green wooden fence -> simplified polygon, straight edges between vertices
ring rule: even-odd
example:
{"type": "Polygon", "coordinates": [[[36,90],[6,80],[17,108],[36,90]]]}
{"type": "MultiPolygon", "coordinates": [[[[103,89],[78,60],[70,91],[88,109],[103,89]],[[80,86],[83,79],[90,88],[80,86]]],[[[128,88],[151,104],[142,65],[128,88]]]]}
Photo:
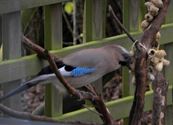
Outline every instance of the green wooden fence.
{"type": "MultiPolygon", "coordinates": [[[[21,83],[21,80],[27,77],[34,76],[46,63],[39,59],[37,57],[35,54],[28,56],[21,56],[21,37],[22,33],[21,18],[21,11],[32,8],[43,6],[44,10],[44,27],[45,25],[44,34],[45,39],[44,43],[45,47],[57,56],[62,57],[70,53],[77,51],[81,49],[92,47],[98,47],[110,44],[118,44],[130,49],[131,43],[125,34],[123,34],[116,36],[105,38],[106,9],[108,1],[106,0],[85,0],[84,7],[83,42],[84,40],[83,44],[65,48],[62,48],[62,2],[66,1],[68,0],[0,0],[0,24],[0,40],[3,44],[3,61],[0,62],[0,83],[3,87],[5,92],[17,86],[21,83]]],[[[46,88],[45,107],[45,111],[46,115],[51,116],[59,120],[73,121],[75,120],[95,122],[96,121],[101,122],[99,117],[85,109],[80,110],[70,113],[62,114],[63,99],[63,95],[55,90],[50,84],[46,88]]],[[[145,11],[144,0],[122,0],[123,23],[128,29],[130,31],[134,38],[139,39],[142,34],[140,27],[140,23],[143,18],[145,11]]],[[[107,105],[113,115],[116,119],[124,118],[128,118],[129,113],[133,99],[133,96],[128,96],[133,93],[133,86],[129,84],[129,74],[126,68],[123,71],[123,94],[124,98],[114,101],[108,102],[107,105]]],[[[162,37],[161,38],[161,45],[164,47],[168,54],[168,58],[172,63],[173,59],[172,57],[173,53],[173,36],[171,35],[173,31],[173,18],[172,14],[173,8],[173,1],[171,1],[169,9],[168,15],[163,26],[161,30],[162,37]]],[[[172,123],[171,119],[172,115],[171,113],[172,103],[172,97],[173,65],[168,66],[164,71],[166,77],[168,80],[170,85],[168,93],[168,104],[169,108],[167,118],[167,125],[171,125],[172,123]]],[[[15,109],[20,110],[21,108],[19,95],[7,100],[6,104],[11,107],[15,109]]],[[[152,106],[152,91],[146,92],[145,111],[151,110],[152,106]]]]}

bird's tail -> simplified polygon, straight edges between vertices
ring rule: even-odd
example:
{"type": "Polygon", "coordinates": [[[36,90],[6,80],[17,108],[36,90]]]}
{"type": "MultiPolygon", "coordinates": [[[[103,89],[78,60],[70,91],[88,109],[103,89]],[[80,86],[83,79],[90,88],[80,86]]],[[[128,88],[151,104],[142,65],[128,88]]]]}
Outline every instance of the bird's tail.
{"type": "Polygon", "coordinates": [[[28,82],[16,88],[5,95],[1,97],[0,98],[0,102],[1,102],[6,99],[19,93],[30,88],[35,85],[36,85],[36,83],[32,84],[29,82],[28,84],[28,82]]]}
{"type": "Polygon", "coordinates": [[[22,84],[16,88],[9,92],[5,95],[1,97],[0,98],[0,102],[1,102],[8,98],[17,94],[30,88],[36,85],[45,79],[42,78],[44,77],[36,77],[38,78],[33,78],[33,79],[26,82],[22,84]]]}

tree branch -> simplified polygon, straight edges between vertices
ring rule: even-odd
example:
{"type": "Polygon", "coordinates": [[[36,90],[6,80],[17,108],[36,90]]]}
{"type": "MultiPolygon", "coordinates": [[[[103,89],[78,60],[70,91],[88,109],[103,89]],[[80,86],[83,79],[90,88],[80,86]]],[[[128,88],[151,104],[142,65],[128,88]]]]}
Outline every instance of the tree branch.
{"type": "MultiPolygon", "coordinates": [[[[137,49],[136,56],[135,72],[136,84],[135,95],[132,107],[130,112],[129,125],[140,125],[144,106],[144,101],[147,77],[147,61],[148,57],[147,55],[147,51],[141,47],[137,47],[142,49],[137,49]]],[[[150,27],[146,30],[145,30],[143,35],[141,38],[140,43],[144,45],[147,49],[150,49],[152,46],[152,42],[154,41],[154,37],[156,34],[160,29],[161,25],[164,21],[167,11],[169,3],[169,0],[163,0],[164,6],[160,11],[159,13],[152,22],[150,27]]]]}
{"type": "Polygon", "coordinates": [[[140,39],[141,43],[143,43],[146,47],[147,48],[151,48],[152,43],[156,34],[160,29],[162,24],[164,23],[165,17],[167,13],[168,8],[170,1],[171,0],[162,0],[163,2],[163,8],[160,9],[159,13],[152,22],[150,27],[147,29],[145,31],[142,37],[141,36],[141,41],[140,39]]]}
{"type": "Polygon", "coordinates": [[[154,93],[153,102],[152,120],[152,125],[165,125],[165,117],[167,100],[167,96],[168,84],[165,79],[162,73],[158,72],[157,72],[155,76],[155,80],[153,82],[153,89],[154,93]]]}
{"type": "Polygon", "coordinates": [[[33,115],[29,113],[25,112],[21,112],[13,110],[1,104],[0,105],[0,111],[1,111],[10,116],[17,118],[31,120],[41,121],[52,122],[58,122],[50,118],[45,116],[41,116],[33,115]]]}
{"type": "Polygon", "coordinates": [[[45,122],[57,123],[58,125],[62,124],[63,125],[101,125],[99,124],[94,123],[92,124],[88,124],[80,122],[67,122],[69,123],[65,122],[60,122],[51,118],[44,116],[33,115],[29,113],[25,112],[22,112],[16,111],[5,106],[1,104],[0,105],[0,111],[1,111],[10,116],[21,119],[28,120],[38,121],[45,122]]]}

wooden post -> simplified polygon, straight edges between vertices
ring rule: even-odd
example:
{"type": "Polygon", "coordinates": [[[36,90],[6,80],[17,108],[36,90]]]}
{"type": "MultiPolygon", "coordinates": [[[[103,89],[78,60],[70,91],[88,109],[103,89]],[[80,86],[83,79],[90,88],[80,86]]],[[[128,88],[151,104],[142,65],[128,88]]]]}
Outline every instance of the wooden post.
{"type": "MultiPolygon", "coordinates": [[[[138,31],[139,29],[139,12],[140,8],[139,3],[141,1],[137,0],[123,0],[123,25],[127,28],[129,32],[134,31],[138,31]]],[[[122,71],[122,77],[123,75],[122,79],[123,85],[124,83],[122,90],[123,88],[123,95],[125,96],[132,95],[132,94],[134,90],[133,84],[132,86],[130,83],[129,87],[127,84],[129,83],[130,76],[127,72],[127,69],[125,68],[122,69],[123,73],[122,71]]]]}
{"type": "Polygon", "coordinates": [[[3,60],[5,60],[17,58],[21,56],[21,25],[20,12],[15,12],[11,13],[3,15],[2,20],[2,33],[3,49],[3,60]]]}
{"type": "MultiPolygon", "coordinates": [[[[44,44],[46,49],[50,50],[62,48],[62,5],[60,4],[56,4],[54,5],[45,6],[44,9],[44,17],[45,15],[44,26],[45,30],[44,33],[45,39],[44,44]]],[[[56,116],[62,114],[63,99],[63,95],[56,90],[51,84],[50,84],[46,86],[45,107],[45,114],[48,116],[56,116]]]]}
{"type": "Polygon", "coordinates": [[[144,0],[123,0],[123,23],[128,30],[132,32],[133,31],[138,31],[140,28],[140,24],[142,20],[144,17],[144,0]]]}
{"type": "Polygon", "coordinates": [[[173,13],[172,15],[173,7],[173,1],[171,0],[170,3],[168,10],[168,12],[166,18],[165,23],[172,23],[173,21],[173,13]]]}
{"type": "Polygon", "coordinates": [[[127,67],[123,67],[122,70],[122,96],[125,97],[131,95],[130,90],[130,83],[131,85],[129,78],[130,74],[129,76],[129,69],[127,67]]]}
{"type": "Polygon", "coordinates": [[[93,8],[92,12],[93,10],[92,15],[93,13],[92,20],[92,39],[94,40],[101,39],[105,37],[105,32],[106,28],[105,30],[106,20],[106,12],[107,4],[106,0],[93,0],[93,4],[92,8],[93,6],[92,10],[93,8]]]}
{"type": "Polygon", "coordinates": [[[83,41],[86,42],[93,40],[101,39],[105,37],[105,29],[106,13],[106,0],[85,0],[84,9],[84,19],[83,36],[83,41]]]}
{"type": "Polygon", "coordinates": [[[45,32],[45,45],[48,50],[58,49],[62,48],[62,38],[63,40],[62,35],[62,5],[60,4],[57,4],[53,5],[45,6],[44,10],[45,18],[44,24],[45,32]]]}
{"type": "MultiPolygon", "coordinates": [[[[144,13],[143,15],[145,9],[144,8],[144,0],[138,1],[140,0],[123,0],[123,22],[124,26],[128,29],[129,32],[133,32],[138,31],[140,30],[140,26],[141,22],[144,17],[144,13]],[[142,10],[141,8],[142,6],[142,10]]],[[[125,72],[125,78],[123,78],[123,83],[127,83],[130,81],[126,81],[129,80],[131,76],[127,76],[128,74],[126,72],[127,70],[125,69],[126,71],[124,72],[124,68],[123,70],[124,74],[125,72]]],[[[127,87],[129,87],[129,94],[132,95],[133,95],[134,91],[134,86],[130,83],[130,86],[128,86],[127,87]]],[[[124,87],[125,91],[127,91],[127,88],[125,88],[124,87]]],[[[126,85],[124,85],[125,87],[126,87],[126,85]]]]}
{"type": "MultiPolygon", "coordinates": [[[[3,50],[3,60],[7,60],[17,58],[21,56],[21,18],[20,11],[16,12],[5,14],[2,17],[2,32],[3,50]]],[[[21,98],[20,95],[15,95],[17,96],[12,97],[9,99],[5,101],[5,105],[6,105],[14,109],[18,110],[22,110],[20,100],[21,102],[21,98]]],[[[4,94],[11,90],[15,88],[20,85],[20,79],[19,81],[15,81],[7,83],[4,83],[3,86],[4,94]]],[[[10,68],[9,70],[11,70],[10,68]]]]}
{"type": "MultiPolygon", "coordinates": [[[[142,13],[143,15],[143,11],[144,1],[142,0],[123,0],[123,22],[124,26],[128,29],[129,32],[139,31],[140,27],[140,24],[143,17],[141,18],[142,13]],[[141,8],[142,6],[142,10],[141,8]]],[[[135,90],[135,88],[133,84],[129,82],[132,82],[128,80],[132,79],[130,78],[135,76],[130,76],[130,74],[128,72],[127,68],[123,68],[122,77],[123,88],[122,88],[123,93],[123,97],[130,95],[133,95],[135,90]]],[[[124,119],[124,124],[127,125],[128,123],[128,118],[124,119]]]]}
{"type": "Polygon", "coordinates": [[[84,43],[92,40],[92,8],[91,10],[92,6],[92,1],[94,0],[85,0],[84,7],[84,11],[83,26],[83,41],[84,43]]]}
{"type": "Polygon", "coordinates": [[[0,47],[1,49],[2,39],[2,16],[0,14],[0,47]]]}
{"type": "MultiPolygon", "coordinates": [[[[173,54],[173,43],[168,44],[164,45],[164,50],[165,48],[167,55],[166,57],[169,61],[170,59],[171,64],[169,66],[165,67],[165,71],[163,72],[166,74],[164,74],[167,81],[168,81],[169,85],[173,85],[173,81],[172,83],[173,79],[172,75],[173,73],[173,64],[172,66],[173,60],[172,56],[173,54]]],[[[173,118],[172,120],[173,114],[173,105],[167,107],[166,116],[166,125],[170,125],[173,124],[173,118]]],[[[166,18],[165,23],[168,24],[173,22],[173,17],[172,13],[173,9],[173,1],[170,1],[170,6],[169,4],[168,12],[166,18]]],[[[173,93],[172,95],[172,101],[173,99],[173,93]]],[[[161,34],[162,36],[162,33],[161,34]]],[[[170,35],[171,37],[171,34],[170,35]]]]}
{"type": "Polygon", "coordinates": [[[78,30],[77,23],[77,8],[78,0],[73,0],[73,34],[72,32],[73,36],[73,45],[76,45],[77,41],[78,33],[77,28],[78,30]]]}
{"type": "MultiPolygon", "coordinates": [[[[85,0],[84,9],[84,17],[83,37],[83,41],[86,42],[90,41],[95,40],[101,39],[105,37],[105,31],[106,15],[106,8],[107,4],[106,0],[85,0]]],[[[94,84],[95,86],[99,86],[98,91],[99,92],[101,92],[102,87],[103,89],[102,84],[103,80],[97,80],[94,84]]]]}
{"type": "Polygon", "coordinates": [[[173,118],[172,120],[173,115],[172,104],[171,106],[167,106],[166,111],[166,118],[165,122],[166,124],[164,125],[173,125],[173,118]]]}

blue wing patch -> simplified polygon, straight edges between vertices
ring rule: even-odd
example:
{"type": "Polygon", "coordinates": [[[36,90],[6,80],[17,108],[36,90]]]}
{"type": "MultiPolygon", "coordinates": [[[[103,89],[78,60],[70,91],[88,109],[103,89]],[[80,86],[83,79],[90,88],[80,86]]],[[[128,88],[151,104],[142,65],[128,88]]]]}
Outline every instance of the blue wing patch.
{"type": "Polygon", "coordinates": [[[71,75],[74,77],[78,77],[86,74],[88,74],[93,72],[97,69],[93,68],[79,67],[77,67],[71,71],[71,75]]]}

